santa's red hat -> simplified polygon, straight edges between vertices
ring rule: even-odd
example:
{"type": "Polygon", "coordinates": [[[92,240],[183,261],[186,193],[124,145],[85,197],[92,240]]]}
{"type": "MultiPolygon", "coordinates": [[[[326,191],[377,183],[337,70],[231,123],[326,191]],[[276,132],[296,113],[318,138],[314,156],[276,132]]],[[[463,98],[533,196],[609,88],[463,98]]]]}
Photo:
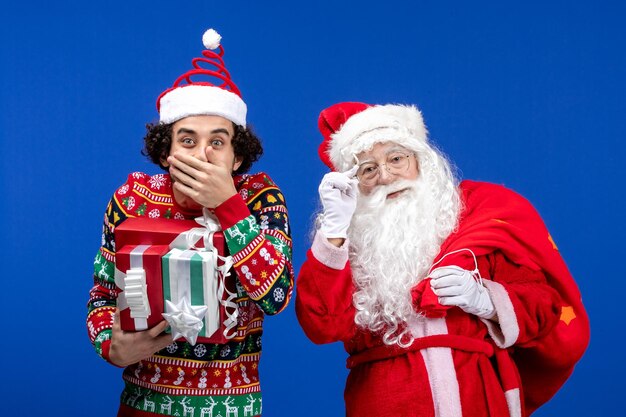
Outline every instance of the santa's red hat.
{"type": "Polygon", "coordinates": [[[242,127],[246,127],[246,120],[247,106],[241,97],[241,93],[233,81],[225,67],[223,60],[224,48],[220,45],[221,37],[214,29],[209,29],[204,34],[202,39],[204,45],[207,49],[202,52],[203,57],[193,58],[192,63],[193,69],[186,72],[176,79],[172,87],[163,92],[157,99],[157,109],[160,115],[160,122],[165,124],[172,123],[185,117],[199,115],[215,115],[223,117],[242,127]],[[218,52],[212,52],[217,48],[218,52]]]}
{"type": "Polygon", "coordinates": [[[357,102],[342,102],[329,107],[321,112],[318,121],[318,126],[324,138],[318,149],[319,155],[323,162],[333,170],[343,172],[351,168],[356,162],[355,155],[367,150],[377,143],[393,142],[416,152],[421,149],[427,140],[427,131],[421,113],[415,106],[390,104],[384,105],[373,105],[357,102]]]}

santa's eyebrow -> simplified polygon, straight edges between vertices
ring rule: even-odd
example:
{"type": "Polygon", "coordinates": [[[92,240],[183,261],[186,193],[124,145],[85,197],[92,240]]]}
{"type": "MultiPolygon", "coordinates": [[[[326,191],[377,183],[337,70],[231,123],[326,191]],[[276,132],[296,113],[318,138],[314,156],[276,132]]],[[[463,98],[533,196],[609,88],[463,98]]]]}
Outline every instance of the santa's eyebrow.
{"type": "MultiPolygon", "coordinates": [[[[394,153],[410,153],[412,152],[403,147],[399,145],[395,145],[389,149],[382,154],[386,157],[391,154],[394,153]]],[[[353,158],[357,161],[356,165],[361,165],[367,163],[374,162],[376,159],[370,156],[369,158],[363,160],[359,160],[356,155],[353,155],[353,158]]]]}
{"type": "Polygon", "coordinates": [[[395,152],[410,153],[410,151],[405,148],[398,145],[391,148],[387,151],[386,150],[385,155],[388,155],[395,152]]]}
{"type": "Polygon", "coordinates": [[[357,165],[361,165],[369,163],[375,163],[375,159],[370,157],[370,158],[365,159],[363,160],[359,160],[359,163],[358,161],[357,165]]]}

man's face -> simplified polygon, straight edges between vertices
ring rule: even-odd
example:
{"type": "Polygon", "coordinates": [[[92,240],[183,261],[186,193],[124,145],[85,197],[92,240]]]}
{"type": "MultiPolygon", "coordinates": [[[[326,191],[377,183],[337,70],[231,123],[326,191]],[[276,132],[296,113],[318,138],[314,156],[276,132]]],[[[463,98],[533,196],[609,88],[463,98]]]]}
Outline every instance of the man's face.
{"type": "MultiPolygon", "coordinates": [[[[182,119],[174,123],[172,127],[172,139],[169,154],[170,156],[176,152],[190,155],[200,160],[215,164],[224,163],[234,171],[241,165],[242,159],[235,156],[232,141],[234,134],[234,127],[232,122],[220,116],[206,115],[190,116],[182,119]],[[206,151],[208,146],[213,149],[211,160],[207,160],[206,151]]],[[[167,161],[162,161],[164,166],[168,166],[167,161]]]]}
{"type": "MultiPolygon", "coordinates": [[[[377,166],[378,174],[371,184],[364,185],[362,180],[359,181],[359,189],[364,195],[368,195],[375,191],[380,185],[389,185],[399,180],[413,180],[417,179],[419,172],[416,158],[413,152],[393,142],[376,143],[370,150],[361,153],[357,155],[360,167],[359,172],[365,171],[377,166]],[[388,172],[394,160],[400,161],[400,158],[406,158],[404,163],[408,162],[408,166],[398,171],[392,169],[393,173],[388,172]]],[[[392,199],[397,197],[406,191],[406,187],[402,189],[393,191],[387,195],[387,199],[392,199]]]]}
{"type": "MultiPolygon", "coordinates": [[[[243,159],[235,156],[232,141],[234,134],[234,127],[232,122],[220,116],[202,115],[186,117],[174,123],[172,127],[172,137],[169,155],[184,154],[205,162],[226,167],[232,172],[239,168],[243,159]],[[210,147],[210,157],[207,157],[207,151],[210,147]]],[[[174,188],[173,192],[175,201],[183,207],[190,209],[198,209],[202,206],[189,197],[174,188]]],[[[162,164],[166,167],[170,165],[167,161],[163,159],[162,164]]]]}

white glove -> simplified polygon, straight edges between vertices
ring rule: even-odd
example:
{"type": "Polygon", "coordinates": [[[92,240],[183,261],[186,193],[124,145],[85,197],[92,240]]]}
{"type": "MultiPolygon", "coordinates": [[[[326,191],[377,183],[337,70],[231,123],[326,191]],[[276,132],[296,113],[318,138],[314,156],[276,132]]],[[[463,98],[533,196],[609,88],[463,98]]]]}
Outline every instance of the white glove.
{"type": "Polygon", "coordinates": [[[357,197],[358,193],[358,179],[354,176],[359,166],[355,166],[348,171],[342,173],[338,172],[330,172],[323,177],[318,189],[320,198],[323,208],[320,229],[326,238],[347,238],[347,230],[350,224],[352,216],[356,208],[357,197]]]}
{"type": "Polygon", "coordinates": [[[432,279],[430,283],[432,289],[439,299],[440,305],[457,306],[467,313],[472,314],[485,319],[492,319],[495,315],[495,308],[487,290],[483,285],[474,278],[471,272],[454,265],[437,268],[428,276],[432,279]]]}

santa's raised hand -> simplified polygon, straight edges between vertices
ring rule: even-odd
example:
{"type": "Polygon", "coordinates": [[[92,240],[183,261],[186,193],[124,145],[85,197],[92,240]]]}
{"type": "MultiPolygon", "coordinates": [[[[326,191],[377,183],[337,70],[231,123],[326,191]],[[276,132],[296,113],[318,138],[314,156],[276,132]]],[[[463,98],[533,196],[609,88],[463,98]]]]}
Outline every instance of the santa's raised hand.
{"type": "Polygon", "coordinates": [[[235,168],[236,162],[227,158],[222,157],[211,146],[207,146],[204,153],[201,153],[199,158],[182,153],[176,152],[168,157],[169,171],[173,181],[174,190],[189,198],[202,207],[215,208],[237,193],[232,177],[232,173],[235,168]]]}
{"type": "Polygon", "coordinates": [[[318,188],[320,198],[323,208],[323,212],[320,229],[326,238],[347,239],[347,230],[356,207],[358,192],[358,180],[354,177],[358,166],[354,166],[353,168],[345,172],[331,172],[326,174],[323,178],[318,188]]]}

